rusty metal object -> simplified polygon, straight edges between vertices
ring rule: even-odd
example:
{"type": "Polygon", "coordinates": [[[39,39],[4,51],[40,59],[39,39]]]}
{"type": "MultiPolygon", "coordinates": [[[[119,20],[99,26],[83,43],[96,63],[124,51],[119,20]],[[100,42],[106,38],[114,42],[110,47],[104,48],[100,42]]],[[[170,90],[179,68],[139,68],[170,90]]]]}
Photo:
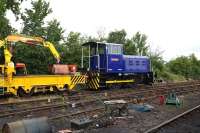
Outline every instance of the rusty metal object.
{"type": "Polygon", "coordinates": [[[51,129],[48,123],[47,118],[48,117],[39,117],[41,118],[36,118],[24,120],[13,122],[8,123],[4,124],[2,131],[2,133],[51,133],[51,129]]]}
{"type": "Polygon", "coordinates": [[[71,120],[71,128],[74,129],[78,130],[81,129],[89,127],[93,122],[91,119],[86,118],[82,118],[80,119],[75,119],[71,120]]]}
{"type": "Polygon", "coordinates": [[[127,101],[123,100],[111,100],[109,101],[104,101],[106,112],[111,116],[121,116],[128,115],[128,105],[127,101]]]}
{"type": "Polygon", "coordinates": [[[73,64],[68,65],[69,67],[70,74],[71,73],[73,74],[77,72],[77,65],[73,64]]]}
{"type": "Polygon", "coordinates": [[[69,74],[70,73],[69,68],[69,66],[64,64],[52,64],[54,65],[50,66],[50,72],[53,74],[62,74],[60,75],[69,74]]]}

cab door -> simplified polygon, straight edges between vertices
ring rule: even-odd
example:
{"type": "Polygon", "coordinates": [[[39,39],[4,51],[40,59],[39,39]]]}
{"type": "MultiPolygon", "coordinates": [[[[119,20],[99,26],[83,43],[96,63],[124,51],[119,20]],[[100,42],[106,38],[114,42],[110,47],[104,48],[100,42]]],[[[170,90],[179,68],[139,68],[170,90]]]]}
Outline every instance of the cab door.
{"type": "Polygon", "coordinates": [[[124,70],[124,63],[122,51],[122,45],[120,44],[111,44],[109,45],[108,46],[107,64],[107,72],[110,73],[122,73],[124,70]]]}
{"type": "Polygon", "coordinates": [[[104,44],[100,44],[98,45],[94,46],[96,47],[91,47],[91,52],[90,50],[91,55],[90,60],[90,68],[93,70],[98,70],[103,71],[105,72],[107,64],[106,65],[107,60],[106,51],[106,45],[104,44]]]}
{"type": "Polygon", "coordinates": [[[90,48],[90,56],[91,54],[90,61],[90,69],[93,70],[97,70],[98,68],[98,57],[96,49],[96,46],[94,46],[90,48]]]}

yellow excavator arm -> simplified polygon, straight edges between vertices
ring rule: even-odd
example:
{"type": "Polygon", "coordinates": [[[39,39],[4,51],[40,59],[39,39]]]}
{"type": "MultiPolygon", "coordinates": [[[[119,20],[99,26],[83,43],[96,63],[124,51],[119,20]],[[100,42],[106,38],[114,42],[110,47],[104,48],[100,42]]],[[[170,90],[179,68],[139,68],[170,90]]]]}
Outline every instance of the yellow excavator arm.
{"type": "MultiPolygon", "coordinates": [[[[49,49],[55,58],[56,58],[58,64],[60,61],[60,56],[59,54],[52,43],[44,40],[43,38],[39,37],[32,37],[21,35],[10,35],[6,37],[5,41],[6,43],[10,42],[13,43],[17,42],[21,42],[25,44],[32,45],[38,45],[43,46],[49,48],[49,49]]],[[[0,45],[1,47],[1,43],[0,41],[0,45]]]]}
{"type": "Polygon", "coordinates": [[[21,42],[25,44],[32,45],[38,45],[43,46],[49,48],[54,57],[56,58],[58,64],[60,61],[60,56],[52,43],[49,42],[44,40],[43,38],[39,37],[30,37],[22,35],[8,35],[4,40],[0,40],[0,47],[4,47],[4,50],[5,62],[4,66],[0,66],[2,73],[4,73],[7,78],[8,83],[10,83],[12,82],[12,78],[13,74],[14,73],[16,72],[14,67],[14,63],[11,61],[12,55],[12,54],[9,50],[9,45],[7,44],[12,43],[10,44],[17,42],[21,42]]]}
{"type": "Polygon", "coordinates": [[[44,47],[45,47],[49,48],[54,57],[56,58],[58,64],[60,61],[60,55],[59,54],[52,43],[47,41],[46,41],[44,42],[43,43],[44,47]]]}

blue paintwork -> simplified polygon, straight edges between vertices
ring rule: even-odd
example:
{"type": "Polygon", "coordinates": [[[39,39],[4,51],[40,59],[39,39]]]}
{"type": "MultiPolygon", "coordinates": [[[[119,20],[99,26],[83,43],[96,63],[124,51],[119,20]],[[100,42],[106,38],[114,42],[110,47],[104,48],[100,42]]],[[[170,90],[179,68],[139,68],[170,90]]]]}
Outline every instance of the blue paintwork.
{"type": "MultiPolygon", "coordinates": [[[[102,72],[111,73],[146,73],[151,72],[150,64],[150,60],[149,57],[143,56],[125,55],[121,54],[123,53],[115,54],[110,54],[110,49],[112,44],[109,44],[109,47],[105,47],[104,52],[104,54],[101,54],[99,55],[100,69],[102,72]]],[[[93,55],[90,59],[90,69],[93,70],[99,70],[98,65],[98,57],[97,55],[93,55]]],[[[122,45],[121,46],[122,48],[122,45]]]]}
{"type": "Polygon", "coordinates": [[[109,54],[107,60],[108,58],[108,67],[107,72],[110,73],[123,73],[125,69],[124,68],[124,64],[123,55],[117,54],[111,54],[113,55],[109,54]]]}
{"type": "Polygon", "coordinates": [[[107,66],[107,55],[105,54],[100,54],[100,65],[101,71],[106,72],[107,72],[107,68],[106,70],[107,66]]]}
{"type": "Polygon", "coordinates": [[[150,59],[148,57],[144,56],[139,56],[127,55],[129,56],[125,55],[124,55],[125,71],[126,72],[141,73],[145,73],[150,72],[150,59]]]}
{"type": "Polygon", "coordinates": [[[90,60],[90,69],[93,70],[97,70],[98,68],[98,56],[95,55],[91,57],[90,60]]]}

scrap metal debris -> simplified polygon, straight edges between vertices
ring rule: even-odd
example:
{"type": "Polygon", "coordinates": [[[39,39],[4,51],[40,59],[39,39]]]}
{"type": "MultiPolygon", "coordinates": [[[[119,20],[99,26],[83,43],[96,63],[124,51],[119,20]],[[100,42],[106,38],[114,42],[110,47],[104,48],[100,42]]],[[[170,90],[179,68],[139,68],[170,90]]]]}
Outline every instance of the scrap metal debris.
{"type": "Polygon", "coordinates": [[[143,105],[139,104],[129,104],[128,107],[128,109],[132,109],[140,112],[150,112],[154,107],[148,104],[141,104],[143,105]]]}

